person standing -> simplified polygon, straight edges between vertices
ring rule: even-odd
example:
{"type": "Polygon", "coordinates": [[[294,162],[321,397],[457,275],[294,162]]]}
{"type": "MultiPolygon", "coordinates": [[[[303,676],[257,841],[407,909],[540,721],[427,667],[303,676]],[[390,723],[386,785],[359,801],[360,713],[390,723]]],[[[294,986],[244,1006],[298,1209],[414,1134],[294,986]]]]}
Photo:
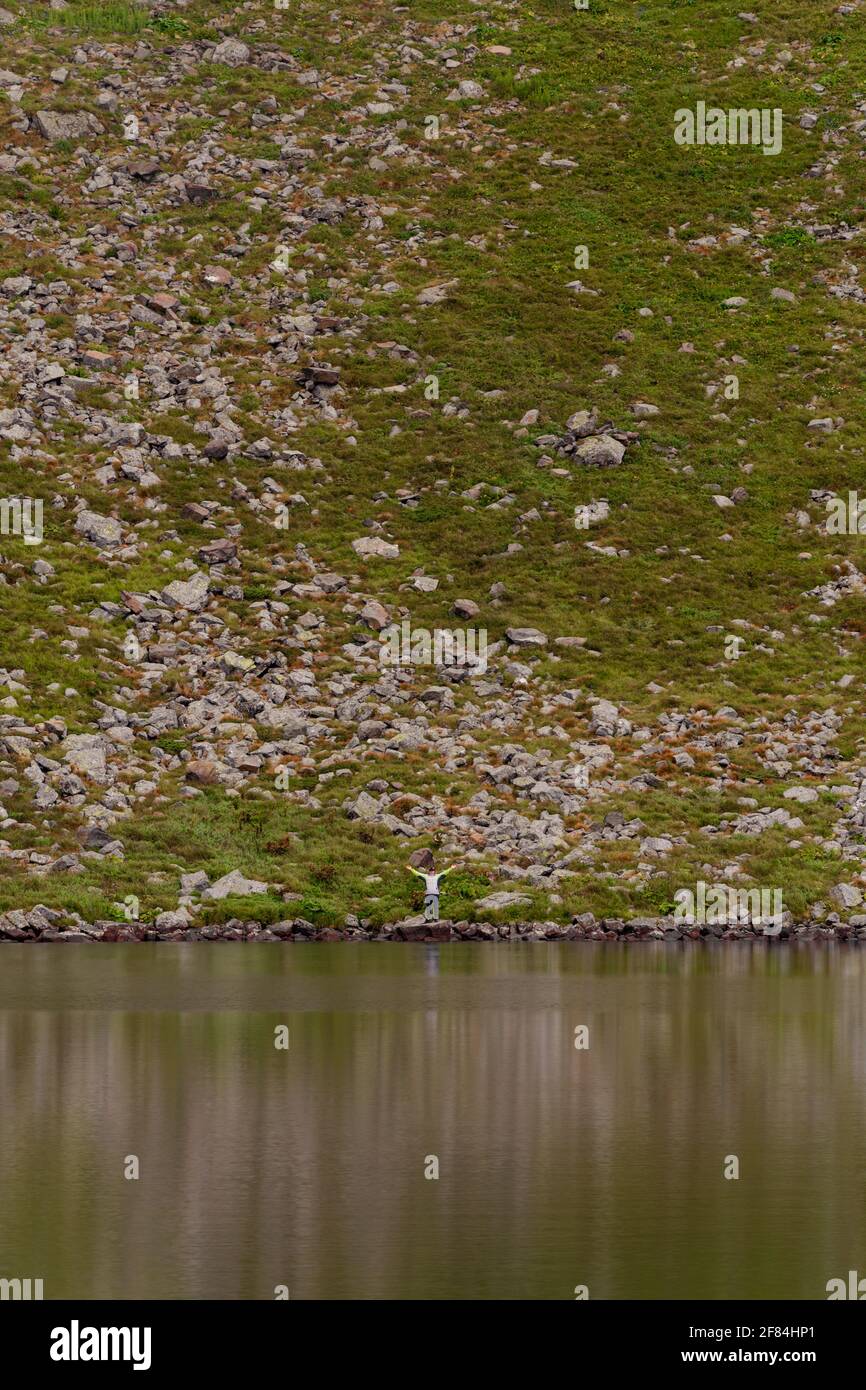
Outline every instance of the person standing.
{"type": "Polygon", "coordinates": [[[423,880],[425,885],[424,908],[424,921],[429,922],[439,921],[439,902],[440,894],[439,885],[442,878],[458,866],[454,865],[438,873],[423,871],[408,863],[406,867],[415,875],[423,880]]]}

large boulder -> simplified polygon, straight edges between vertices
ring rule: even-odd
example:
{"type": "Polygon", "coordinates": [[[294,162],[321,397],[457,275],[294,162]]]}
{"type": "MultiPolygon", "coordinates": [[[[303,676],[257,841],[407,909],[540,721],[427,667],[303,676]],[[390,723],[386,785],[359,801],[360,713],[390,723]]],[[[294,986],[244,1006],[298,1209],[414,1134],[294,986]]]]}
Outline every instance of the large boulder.
{"type": "Polygon", "coordinates": [[[203,891],[202,898],[208,900],[220,900],[230,896],[243,896],[268,892],[268,883],[246,878],[240,870],[234,870],[223,876],[203,891]]]}
{"type": "Polygon", "coordinates": [[[496,891],[475,902],[475,907],[485,912],[503,910],[514,906],[530,904],[531,900],[528,896],[512,891],[496,891]]]}
{"type": "Polygon", "coordinates": [[[408,860],[409,865],[417,869],[430,872],[434,870],[434,858],[431,850],[425,846],[412,852],[408,860]]]}
{"type": "Polygon", "coordinates": [[[87,540],[101,549],[109,549],[122,544],[123,529],[121,522],[115,518],[101,516],[85,509],[78,514],[75,524],[75,530],[87,540]]]}
{"type": "Polygon", "coordinates": [[[590,437],[577,444],[574,450],[575,457],[579,462],[592,467],[612,467],[618,465],[622,460],[625,453],[625,445],[608,435],[599,435],[590,437]]]}
{"type": "Polygon", "coordinates": [[[388,611],[382,604],[375,600],[369,600],[360,611],[359,616],[362,622],[367,626],[376,631],[382,631],[389,623],[390,619],[388,611]]]}
{"type": "Polygon", "coordinates": [[[370,558],[382,558],[393,559],[399,557],[399,545],[383,540],[379,537],[363,537],[352,541],[352,547],[356,554],[365,559],[370,558]]]}
{"type": "Polygon", "coordinates": [[[68,765],[80,776],[100,785],[106,784],[111,780],[108,773],[105,745],[105,740],[102,735],[81,734],[69,736],[66,740],[64,758],[68,765]]]}
{"type": "Polygon", "coordinates": [[[204,574],[198,571],[187,581],[175,580],[163,589],[160,596],[163,602],[173,610],[201,611],[207,600],[209,589],[209,578],[204,574]]]}
{"type": "Polygon", "coordinates": [[[527,627],[525,628],[507,628],[505,635],[509,643],[519,647],[546,646],[548,642],[547,636],[536,628],[527,627]]]}
{"type": "Polygon", "coordinates": [[[450,921],[428,922],[407,919],[396,924],[393,933],[394,939],[410,942],[443,942],[452,940],[452,925],[450,921]]]}
{"type": "Polygon", "coordinates": [[[236,38],[229,36],[222,40],[216,47],[210,57],[211,61],[225,64],[232,67],[242,66],[248,63],[250,58],[250,50],[246,44],[236,38]]]}
{"type": "Polygon", "coordinates": [[[367,792],[362,790],[354,801],[346,803],[346,813],[349,819],[358,819],[368,822],[376,820],[380,813],[379,803],[367,792]]]}
{"type": "Polygon", "coordinates": [[[833,887],[830,894],[837,904],[846,909],[859,907],[863,900],[863,893],[855,884],[841,883],[833,887]]]}
{"type": "Polygon", "coordinates": [[[34,120],[39,133],[52,144],[64,140],[80,140],[93,135],[103,134],[104,128],[97,118],[89,112],[60,112],[45,110],[36,113],[34,120]]]}

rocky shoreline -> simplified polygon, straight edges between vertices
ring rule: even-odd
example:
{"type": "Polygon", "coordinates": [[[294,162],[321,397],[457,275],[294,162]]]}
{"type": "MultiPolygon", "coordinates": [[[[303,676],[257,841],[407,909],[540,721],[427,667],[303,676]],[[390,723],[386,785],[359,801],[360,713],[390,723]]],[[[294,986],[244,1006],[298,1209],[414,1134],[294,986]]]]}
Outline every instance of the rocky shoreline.
{"type": "Polygon", "coordinates": [[[243,941],[248,942],[332,942],[347,941],[435,943],[467,941],[481,942],[616,940],[631,942],[657,940],[701,942],[755,940],[782,942],[833,940],[866,943],[866,917],[845,922],[832,913],[823,921],[787,922],[773,935],[754,925],[687,925],[668,917],[598,918],[588,913],[575,918],[570,924],[540,921],[500,924],[468,921],[428,923],[412,918],[374,928],[351,923],[342,928],[320,927],[302,918],[290,919],[266,925],[255,921],[233,918],[223,923],[192,928],[162,923],[100,921],[90,924],[41,906],[28,911],[18,910],[0,915],[0,942],[78,942],[82,943],[243,941]]]}

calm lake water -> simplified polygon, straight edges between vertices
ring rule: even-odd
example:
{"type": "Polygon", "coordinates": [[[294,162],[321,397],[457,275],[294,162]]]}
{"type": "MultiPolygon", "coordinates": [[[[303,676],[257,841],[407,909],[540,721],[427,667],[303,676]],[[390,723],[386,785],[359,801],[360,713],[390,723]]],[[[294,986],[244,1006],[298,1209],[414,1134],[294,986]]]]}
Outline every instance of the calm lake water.
{"type": "Polygon", "coordinates": [[[282,1284],[294,1299],[572,1299],[576,1285],[588,1285],[590,1298],[823,1299],[827,1280],[866,1266],[866,950],[833,946],[579,943],[508,945],[0,946],[0,1277],[43,1277],[46,1298],[270,1299],[282,1284]],[[575,1050],[574,1029],[589,1026],[589,1050],[575,1050]],[[739,1157],[739,1180],[722,1176],[727,1155],[739,1157]],[[273,1046],[278,1026],[289,1027],[289,1050],[273,1046]],[[123,1177],[129,1155],[139,1159],[139,1180],[123,1177]],[[431,1155],[439,1159],[439,1180],[424,1178],[431,1155]]]}

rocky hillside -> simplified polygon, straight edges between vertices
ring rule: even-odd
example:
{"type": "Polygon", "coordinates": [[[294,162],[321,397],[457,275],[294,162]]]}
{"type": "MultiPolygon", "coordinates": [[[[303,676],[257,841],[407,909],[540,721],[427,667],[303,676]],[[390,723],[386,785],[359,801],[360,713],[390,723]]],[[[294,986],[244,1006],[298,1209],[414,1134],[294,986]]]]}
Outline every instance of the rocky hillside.
{"type": "Polygon", "coordinates": [[[862,930],[866,755],[862,694],[866,606],[857,489],[864,489],[866,6],[774,0],[738,14],[723,1],[412,0],[102,3],[2,0],[0,84],[0,584],[0,936],[116,921],[122,936],[254,921],[367,931],[418,912],[419,886],[403,865],[422,846],[460,867],[443,887],[443,917],[500,924],[663,918],[696,882],[781,889],[793,920],[862,930]],[[675,140],[676,112],[699,105],[781,113],[781,146],[675,140]]]}

